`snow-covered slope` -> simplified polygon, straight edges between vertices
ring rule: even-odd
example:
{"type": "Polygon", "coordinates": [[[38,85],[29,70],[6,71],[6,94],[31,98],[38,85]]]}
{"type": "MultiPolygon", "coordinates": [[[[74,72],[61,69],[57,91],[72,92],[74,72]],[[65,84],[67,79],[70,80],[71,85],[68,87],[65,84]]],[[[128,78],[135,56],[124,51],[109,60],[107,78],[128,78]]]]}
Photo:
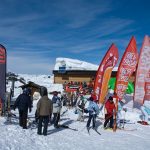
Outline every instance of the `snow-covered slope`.
{"type": "MultiPolygon", "coordinates": [[[[137,124],[137,120],[140,120],[140,113],[134,112],[129,108],[125,115],[125,112],[122,117],[130,121],[131,124],[125,124],[125,130],[118,130],[115,133],[111,131],[103,129],[104,118],[104,112],[101,112],[97,119],[97,124],[98,130],[102,135],[98,135],[95,131],[91,129],[89,135],[86,129],[87,115],[85,113],[85,122],[77,122],[77,114],[74,113],[74,109],[68,109],[68,111],[61,117],[60,124],[64,124],[74,129],[63,129],[65,128],[55,129],[50,123],[48,129],[48,134],[46,137],[44,136],[37,135],[37,128],[34,126],[29,126],[27,130],[22,129],[19,125],[18,114],[18,110],[11,112],[17,115],[17,117],[12,118],[12,124],[7,124],[5,117],[0,117],[0,150],[149,150],[150,144],[150,126],[145,126],[137,124]],[[72,130],[77,128],[77,131],[72,130]]],[[[32,81],[40,85],[46,86],[48,89],[48,91],[58,90],[61,91],[63,90],[61,84],[53,84],[53,77],[49,77],[45,75],[19,75],[25,78],[26,81],[32,81]]],[[[36,108],[37,101],[34,101],[34,106],[31,113],[29,113],[29,119],[30,121],[34,120],[34,116],[36,108]]],[[[17,87],[21,84],[16,82],[15,87],[15,94],[16,96],[21,93],[17,93],[17,87]]],[[[68,108],[64,107],[63,106],[62,113],[68,108]]],[[[124,98],[129,99],[129,96],[124,98]]],[[[48,96],[51,98],[51,95],[48,96]]]]}

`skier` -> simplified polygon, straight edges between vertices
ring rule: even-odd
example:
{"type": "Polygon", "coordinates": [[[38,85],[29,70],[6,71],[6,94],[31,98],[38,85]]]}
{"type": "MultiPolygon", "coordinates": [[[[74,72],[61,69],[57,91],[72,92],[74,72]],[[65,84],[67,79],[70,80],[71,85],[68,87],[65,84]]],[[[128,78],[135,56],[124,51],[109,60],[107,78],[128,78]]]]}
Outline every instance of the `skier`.
{"type": "Polygon", "coordinates": [[[67,96],[65,92],[63,92],[61,96],[61,100],[63,104],[63,106],[66,106],[67,104],[67,96]]]}
{"type": "Polygon", "coordinates": [[[145,99],[143,106],[141,106],[141,110],[143,115],[143,119],[142,124],[147,125],[148,125],[148,121],[150,120],[148,120],[150,117],[150,101],[146,100],[145,99]]]}
{"type": "Polygon", "coordinates": [[[127,112],[127,108],[124,108],[123,105],[125,102],[125,100],[123,99],[118,102],[118,106],[117,119],[117,127],[121,128],[122,126],[124,129],[125,117],[125,113],[127,112]],[[122,113],[124,112],[124,117],[123,119],[122,113]],[[122,121],[121,122],[122,119],[124,120],[122,121]]]}
{"type": "Polygon", "coordinates": [[[59,96],[58,98],[58,93],[59,92],[55,91],[54,90],[52,99],[53,105],[53,119],[54,127],[56,128],[60,127],[58,125],[58,123],[60,119],[60,114],[62,106],[61,100],[59,96]]]}
{"type": "Polygon", "coordinates": [[[52,112],[53,106],[52,108],[52,103],[50,99],[49,100],[47,91],[46,87],[43,91],[43,95],[40,99],[37,104],[37,115],[39,120],[38,125],[38,130],[37,134],[42,135],[42,123],[44,123],[43,135],[45,136],[47,135],[47,131],[49,119],[49,117],[52,112]]]}
{"type": "Polygon", "coordinates": [[[89,100],[89,105],[87,109],[89,113],[89,117],[87,123],[86,127],[87,125],[87,130],[91,129],[90,128],[91,119],[93,121],[92,128],[95,129],[96,118],[99,113],[99,108],[97,104],[98,101],[95,101],[97,100],[92,97],[90,97],[89,100]]]}
{"type": "Polygon", "coordinates": [[[23,126],[23,129],[27,129],[27,122],[28,110],[29,108],[29,112],[31,112],[32,104],[29,94],[30,94],[28,89],[26,88],[24,88],[23,91],[23,93],[18,96],[15,102],[14,107],[14,111],[17,107],[19,111],[19,124],[22,128],[23,126]]]}
{"type": "Polygon", "coordinates": [[[105,112],[106,110],[105,114],[106,112],[105,116],[104,129],[108,128],[107,127],[108,122],[110,122],[109,127],[110,128],[112,129],[113,127],[113,115],[116,110],[116,109],[115,105],[113,101],[113,97],[111,95],[107,101],[106,100],[105,107],[105,112]]]}
{"type": "Polygon", "coordinates": [[[82,96],[82,92],[77,101],[76,108],[78,116],[77,121],[84,121],[84,113],[85,105],[87,101],[87,100],[84,96],[83,94],[82,96]]]}

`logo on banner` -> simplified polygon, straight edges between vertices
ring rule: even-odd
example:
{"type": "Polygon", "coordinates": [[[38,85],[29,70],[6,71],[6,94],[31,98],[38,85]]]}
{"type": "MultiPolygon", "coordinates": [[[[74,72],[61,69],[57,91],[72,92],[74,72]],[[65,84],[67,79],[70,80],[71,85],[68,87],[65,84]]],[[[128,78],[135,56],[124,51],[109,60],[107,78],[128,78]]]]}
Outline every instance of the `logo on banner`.
{"type": "Polygon", "coordinates": [[[124,60],[123,64],[126,65],[135,67],[137,63],[137,59],[135,55],[135,53],[129,52],[127,52],[126,58],[124,60]]]}
{"type": "Polygon", "coordinates": [[[1,46],[0,49],[0,64],[4,64],[5,62],[5,52],[3,48],[1,46]]]}

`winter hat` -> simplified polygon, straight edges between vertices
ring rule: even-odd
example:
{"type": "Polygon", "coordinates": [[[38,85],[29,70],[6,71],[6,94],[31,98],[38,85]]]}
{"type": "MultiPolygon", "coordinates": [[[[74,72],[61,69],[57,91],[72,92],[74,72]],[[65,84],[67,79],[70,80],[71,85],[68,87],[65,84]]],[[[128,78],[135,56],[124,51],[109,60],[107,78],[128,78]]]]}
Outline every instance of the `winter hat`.
{"type": "Polygon", "coordinates": [[[23,94],[27,94],[27,88],[24,88],[23,90],[23,94]]]}
{"type": "Polygon", "coordinates": [[[96,94],[93,94],[92,92],[91,96],[95,102],[96,100],[97,102],[97,98],[96,94]]]}
{"type": "Polygon", "coordinates": [[[56,92],[55,90],[53,93],[54,96],[57,96],[58,94],[57,90],[56,92]]]}
{"type": "Polygon", "coordinates": [[[90,97],[89,99],[90,101],[94,101],[93,97],[90,97]]]}
{"type": "Polygon", "coordinates": [[[47,95],[47,88],[43,86],[41,86],[40,91],[40,95],[43,96],[47,95]]]}
{"type": "Polygon", "coordinates": [[[27,88],[27,95],[31,95],[32,92],[30,88],[27,88]]]}
{"type": "Polygon", "coordinates": [[[113,97],[111,96],[109,96],[109,100],[113,100],[113,97]]]}

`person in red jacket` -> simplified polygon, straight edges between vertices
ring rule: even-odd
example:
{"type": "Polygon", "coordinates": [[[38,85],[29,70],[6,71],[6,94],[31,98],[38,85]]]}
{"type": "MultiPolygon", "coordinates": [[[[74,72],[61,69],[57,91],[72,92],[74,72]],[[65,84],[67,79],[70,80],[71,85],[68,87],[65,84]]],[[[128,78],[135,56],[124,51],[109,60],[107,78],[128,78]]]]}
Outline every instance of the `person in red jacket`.
{"type": "Polygon", "coordinates": [[[105,117],[104,127],[106,130],[108,122],[110,122],[109,127],[109,128],[113,128],[113,115],[116,110],[116,109],[115,105],[113,101],[113,97],[111,95],[107,101],[106,100],[105,107],[106,112],[105,117]]]}

